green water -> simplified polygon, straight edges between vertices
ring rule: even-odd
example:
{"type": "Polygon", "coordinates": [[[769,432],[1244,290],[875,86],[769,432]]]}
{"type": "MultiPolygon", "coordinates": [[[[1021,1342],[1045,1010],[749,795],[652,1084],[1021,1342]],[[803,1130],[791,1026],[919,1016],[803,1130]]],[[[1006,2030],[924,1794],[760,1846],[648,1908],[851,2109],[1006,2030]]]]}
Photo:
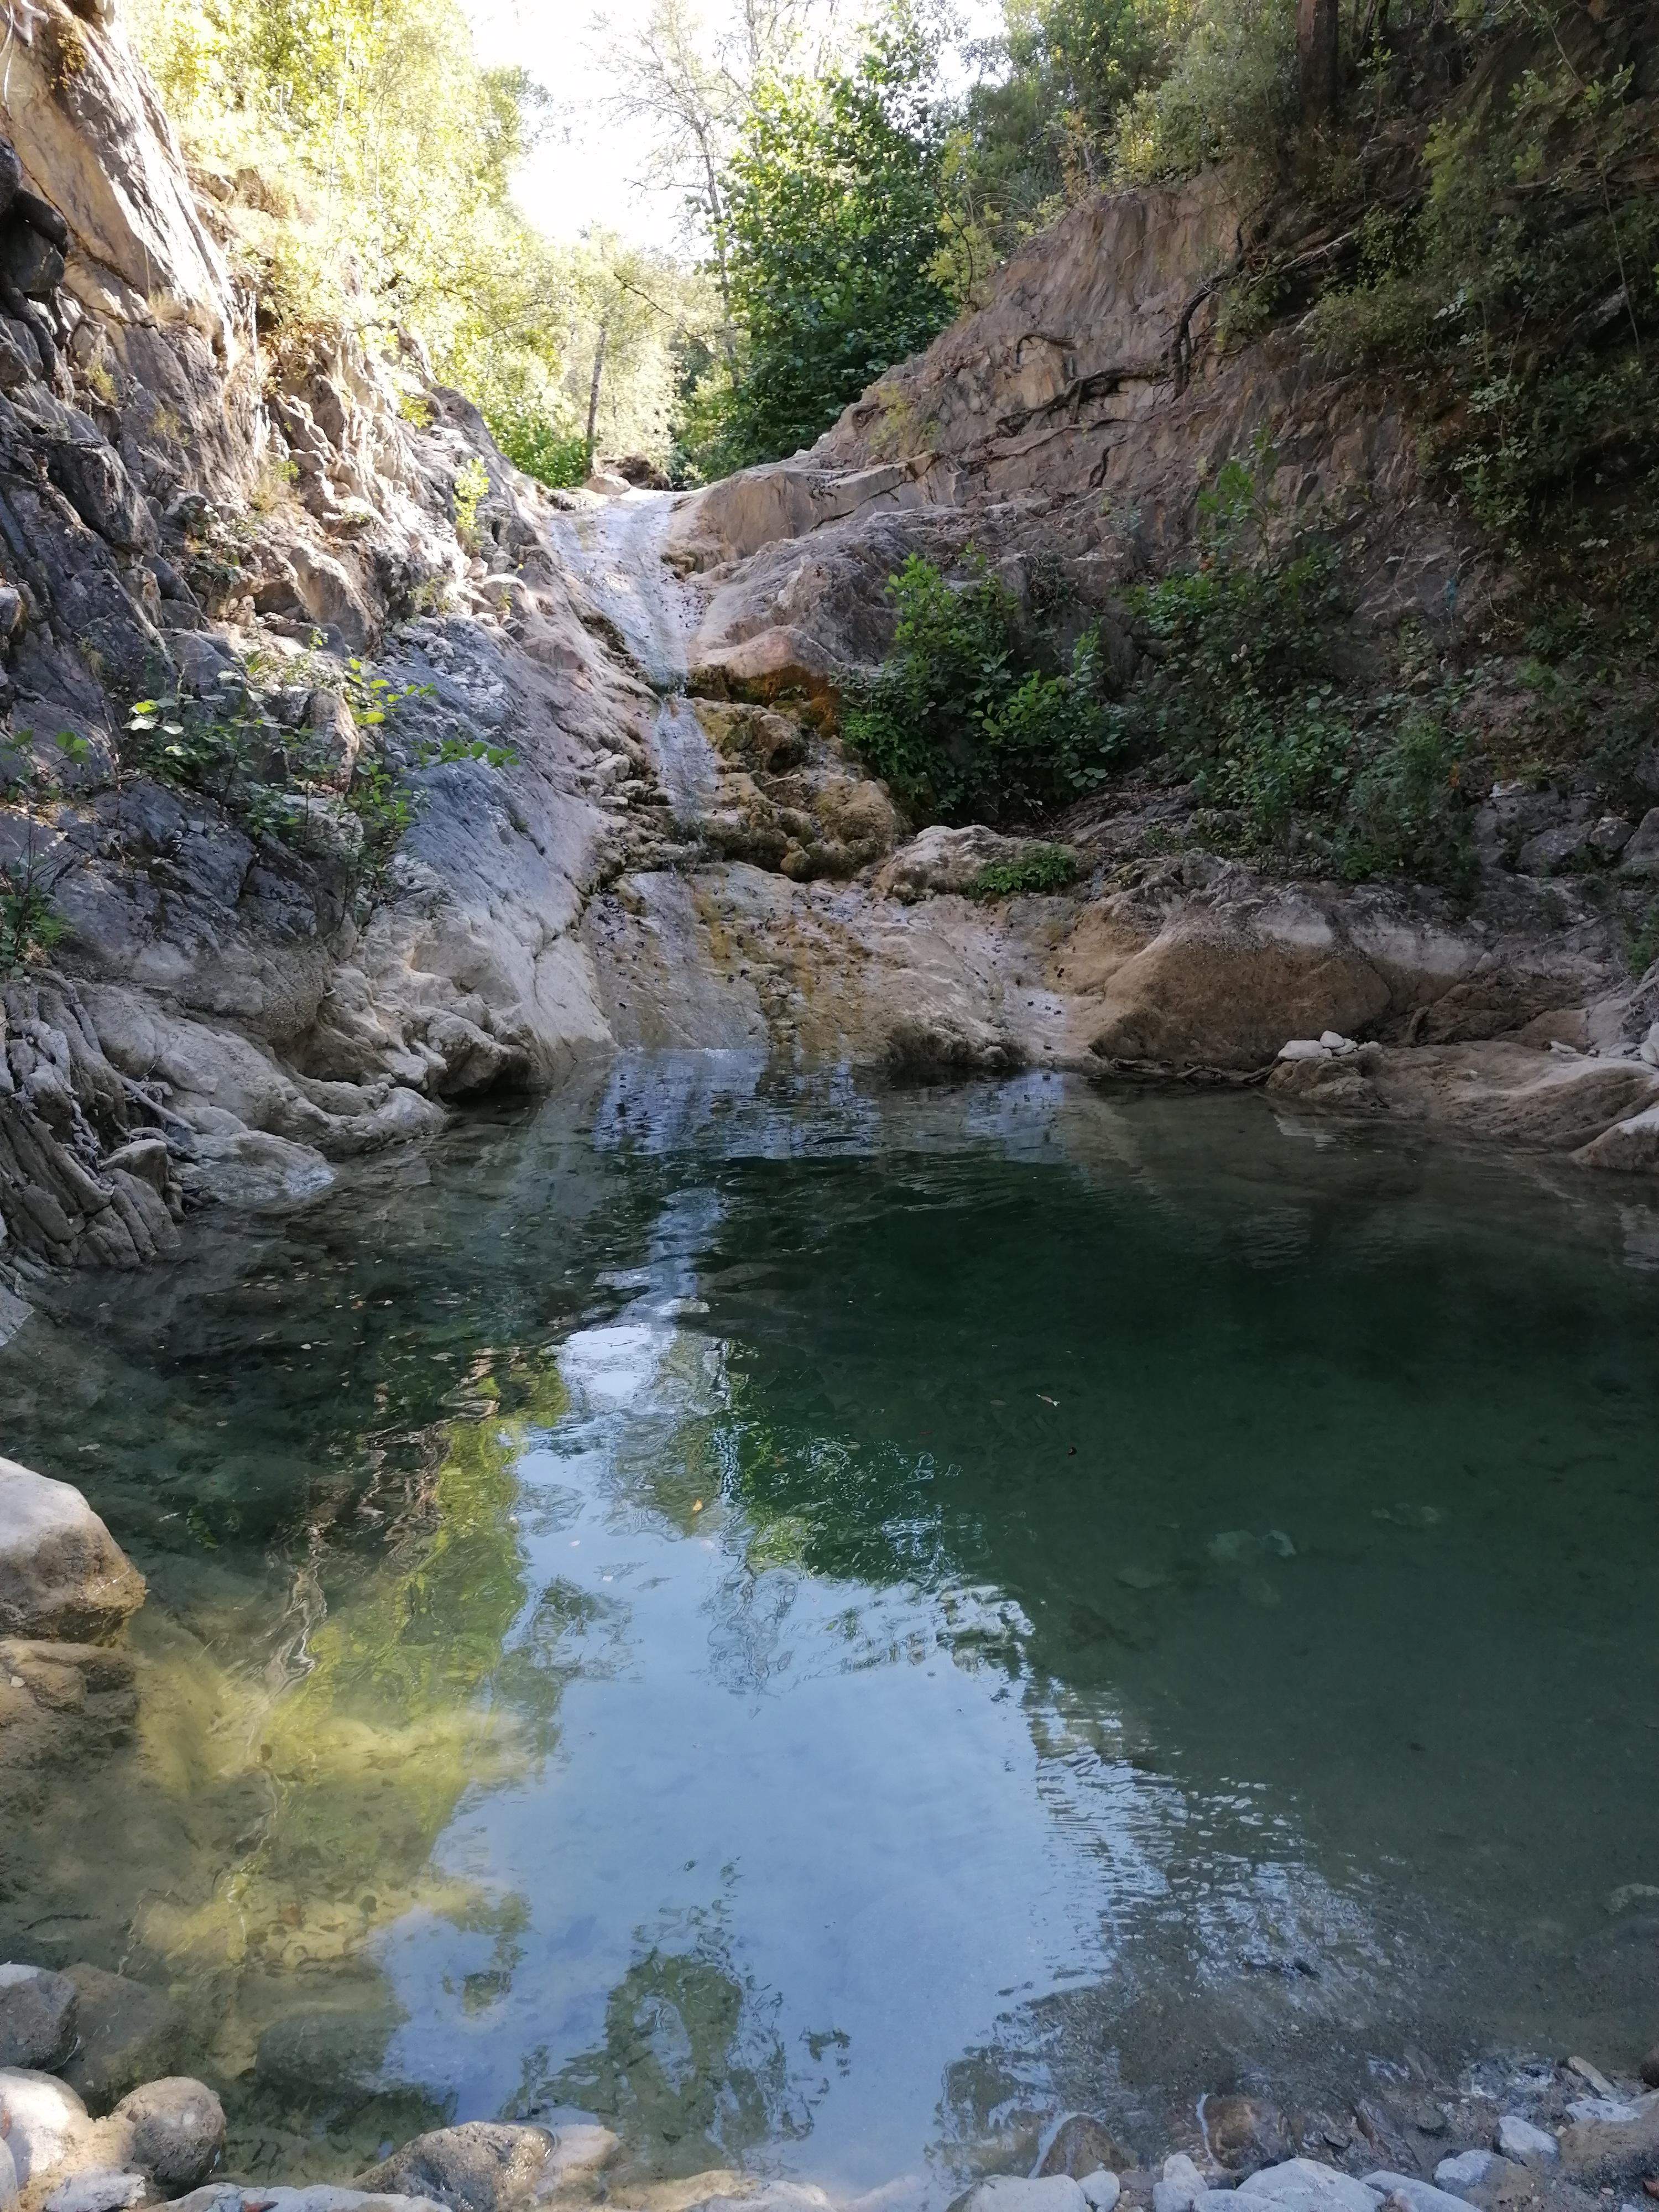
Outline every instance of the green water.
{"type": "Polygon", "coordinates": [[[88,1283],[0,1357],[6,1449],[84,1488],[148,1575],[137,1741],[49,1789],[28,1831],[0,1839],[0,1956],[95,1960],[172,1987],[233,2112],[233,2166],[264,2176],[353,2172],[385,2142],[443,2116],[595,2114],[617,2129],[638,2175],[734,2164],[942,2202],[960,2174],[1019,2156],[1044,2118],[1085,2103],[1148,2152],[1204,2089],[1266,2086],[1291,2105],[1331,2105],[1412,2047],[1450,2067],[1487,2051],[1572,2050],[1626,2065],[1653,2039],[1655,1899],[1615,1893],[1659,1881],[1658,1458],[1659,1192],[1389,1133],[1333,1134],[1248,1099],[1103,1094],[1061,1079],[878,1095],[696,1059],[622,1062],[545,1103],[469,1121],[422,1158],[368,1166],[311,1211],[236,1231],[201,1222],[184,1260],[148,1278],[88,1283]]]}

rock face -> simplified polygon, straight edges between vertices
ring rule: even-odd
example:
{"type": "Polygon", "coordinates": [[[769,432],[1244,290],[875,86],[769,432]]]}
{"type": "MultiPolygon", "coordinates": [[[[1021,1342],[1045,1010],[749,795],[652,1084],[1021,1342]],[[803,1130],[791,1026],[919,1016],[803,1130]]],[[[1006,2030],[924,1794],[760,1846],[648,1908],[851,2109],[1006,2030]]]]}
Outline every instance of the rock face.
{"type": "Polygon", "coordinates": [[[143,1600],[144,1584],[78,1492],[7,1460],[0,1460],[0,1632],[9,1636],[97,1642],[114,1635],[143,1600]]]}

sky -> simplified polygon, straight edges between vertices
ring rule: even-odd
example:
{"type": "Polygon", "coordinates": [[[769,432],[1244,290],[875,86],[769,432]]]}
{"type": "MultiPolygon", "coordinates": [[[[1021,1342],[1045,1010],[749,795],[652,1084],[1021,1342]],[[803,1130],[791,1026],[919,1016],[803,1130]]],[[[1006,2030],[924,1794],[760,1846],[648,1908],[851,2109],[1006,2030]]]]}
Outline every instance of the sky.
{"type": "MultiPolygon", "coordinates": [[[[521,66],[550,93],[557,112],[555,126],[520,174],[516,194],[526,215],[539,229],[557,239],[573,239],[592,224],[612,229],[635,242],[672,252],[684,249],[681,197],[671,191],[638,189],[636,181],[647,167],[649,143],[641,127],[621,123],[605,111],[609,83],[605,41],[595,28],[593,0],[465,0],[481,62],[521,66]]],[[[990,35],[1001,28],[1001,0],[958,0],[957,11],[969,38],[990,35]]],[[[651,0],[605,0],[603,13],[617,33],[643,21],[651,0]]]]}

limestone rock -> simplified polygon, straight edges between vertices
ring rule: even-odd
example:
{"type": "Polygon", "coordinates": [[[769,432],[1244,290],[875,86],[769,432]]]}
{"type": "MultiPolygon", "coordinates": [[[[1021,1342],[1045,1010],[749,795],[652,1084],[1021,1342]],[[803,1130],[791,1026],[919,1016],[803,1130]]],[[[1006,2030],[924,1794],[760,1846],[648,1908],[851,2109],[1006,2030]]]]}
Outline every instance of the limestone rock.
{"type": "Polygon", "coordinates": [[[64,2164],[90,2131],[87,2107],[71,2086],[49,2074],[33,2069],[0,2069],[0,2132],[9,2146],[20,2188],[45,2177],[64,2164]]]}
{"type": "Polygon", "coordinates": [[[225,2115],[217,2095],[198,2080],[177,2076],[150,2081],[128,2094],[115,2106],[110,2121],[127,2132],[126,2158],[169,2194],[193,2188],[210,2173],[223,2152],[226,2136],[225,2115]]]}
{"type": "Polygon", "coordinates": [[[923,830],[917,837],[894,854],[876,879],[878,893],[908,902],[933,895],[964,892],[986,866],[1017,860],[1024,842],[978,824],[957,829],[935,824],[923,830]]]}
{"type": "Polygon", "coordinates": [[[75,2172],[58,2183],[46,2197],[41,2212],[125,2212],[125,2209],[142,2203],[148,2195],[148,2182],[144,2173],[100,2165],[75,2172]]]}
{"type": "MultiPolygon", "coordinates": [[[[67,2057],[74,2042],[77,1994],[73,1984],[65,1977],[33,1965],[0,1964],[0,2067],[51,2071],[67,2057]]],[[[0,1516],[4,1515],[3,1488],[0,1486],[0,1516]]]]}
{"type": "Polygon", "coordinates": [[[185,2050],[185,2023],[182,2012],[166,1995],[145,1984],[87,1964],[75,1964],[66,1971],[77,1989],[78,2047],[63,2070],[64,2079],[80,2093],[90,2112],[106,2112],[142,2084],[169,2077],[185,2050]]]}
{"type": "Polygon", "coordinates": [[[1261,2201],[1282,2212],[1375,2212],[1381,2201],[1380,2195],[1348,2174],[1303,2156],[1252,2173],[1239,2185],[1238,2198],[1261,2201]]]}
{"type": "Polygon", "coordinates": [[[1435,2169],[1434,2180],[1442,2190],[1459,2196],[1480,2185],[1496,2160],[1496,2154],[1489,2150],[1474,2148],[1440,2160],[1435,2169]]]}
{"type": "Polygon", "coordinates": [[[1011,2176],[992,2176],[980,2182],[955,2202],[951,2212],[1089,2212],[1089,2202],[1077,2179],[1060,2172],[1031,2179],[1011,2176]]]}
{"type": "Polygon", "coordinates": [[[118,1548],[101,1520],[73,1486],[46,1478],[9,1460],[0,1460],[0,1635],[94,1642],[114,1636],[144,1599],[144,1583],[118,1548]]]}
{"type": "Polygon", "coordinates": [[[1516,2114],[1503,2115],[1498,2124],[1495,2138],[1497,2150],[1504,2157],[1527,2166],[1553,2164],[1559,2156],[1559,2147],[1554,2136],[1516,2114]]]}

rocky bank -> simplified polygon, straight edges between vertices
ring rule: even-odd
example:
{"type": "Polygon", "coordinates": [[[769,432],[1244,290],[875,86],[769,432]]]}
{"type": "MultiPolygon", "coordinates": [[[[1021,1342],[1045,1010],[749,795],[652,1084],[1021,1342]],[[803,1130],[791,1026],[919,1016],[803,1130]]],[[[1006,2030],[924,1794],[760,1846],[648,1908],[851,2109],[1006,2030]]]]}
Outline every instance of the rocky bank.
{"type": "Polygon", "coordinates": [[[1125,786],[1060,826],[1081,868],[1073,891],[987,902],[964,894],[1007,842],[978,828],[916,835],[834,736],[836,685],[891,635],[884,580],[912,550],[948,562],[973,541],[1017,580],[1036,556],[1060,566],[1131,678],[1137,653],[1115,594],[1189,542],[1198,472],[1271,432],[1282,506],[1344,514],[1366,624],[1471,623],[1498,584],[1419,483],[1411,436],[1386,392],[1321,374],[1286,337],[1224,349],[1214,302],[1237,225],[1220,185],[1106,197],[1076,210],[1000,273],[989,304],[880,382],[812,452],[683,497],[626,489],[549,495],[501,460],[477,413],[405,343],[372,356],[352,334],[264,334],[222,251],[257,178],[192,172],[108,9],[40,0],[13,25],[0,168],[0,608],[7,788],[0,823],[15,963],[0,987],[0,1261],[15,1291],[42,1267],[140,1264],[172,1248],[193,1204],[293,1205],[327,1188],[335,1159],[420,1138],[469,1097],[554,1081],[575,1055],[649,1046],[732,1047],[921,1074],[1030,1065],[1272,1084],[1293,1108],[1407,1115],[1631,1170],[1659,1162],[1659,971],[1638,980],[1583,868],[1639,884],[1659,870],[1659,817],[1604,819],[1591,793],[1496,789],[1480,811],[1481,884],[1465,908],[1428,891],[1276,881],[1180,841],[1181,793],[1125,786]]]}

